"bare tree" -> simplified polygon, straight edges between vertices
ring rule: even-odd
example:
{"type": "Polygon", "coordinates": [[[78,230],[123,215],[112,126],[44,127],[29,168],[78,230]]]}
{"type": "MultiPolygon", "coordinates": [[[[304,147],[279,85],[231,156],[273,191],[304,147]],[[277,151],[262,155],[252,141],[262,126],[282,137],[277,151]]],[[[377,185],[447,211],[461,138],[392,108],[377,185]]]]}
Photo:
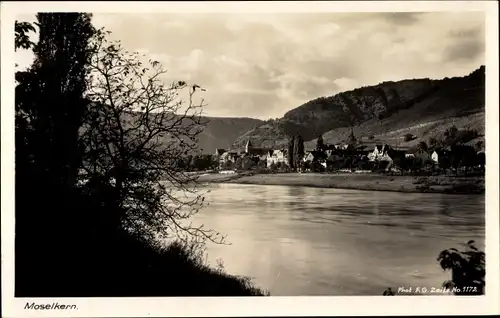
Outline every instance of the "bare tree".
{"type": "Polygon", "coordinates": [[[120,43],[106,40],[107,32],[100,30],[93,42],[93,55],[89,63],[91,72],[88,81],[88,98],[92,101],[82,132],[82,147],[84,151],[84,166],[80,178],[98,183],[108,188],[121,211],[115,221],[133,234],[154,239],[170,238],[198,242],[208,240],[221,244],[225,238],[215,231],[192,225],[189,220],[203,205],[204,198],[197,185],[195,177],[187,172],[179,163],[179,158],[198,153],[197,137],[206,124],[201,117],[204,101],[195,102],[195,93],[202,89],[197,85],[189,85],[184,81],[175,82],[169,85],[164,85],[166,71],[159,62],[150,60],[146,63],[137,52],[131,53],[123,49],[120,43]],[[187,102],[181,98],[182,94],[186,94],[187,102]]]}

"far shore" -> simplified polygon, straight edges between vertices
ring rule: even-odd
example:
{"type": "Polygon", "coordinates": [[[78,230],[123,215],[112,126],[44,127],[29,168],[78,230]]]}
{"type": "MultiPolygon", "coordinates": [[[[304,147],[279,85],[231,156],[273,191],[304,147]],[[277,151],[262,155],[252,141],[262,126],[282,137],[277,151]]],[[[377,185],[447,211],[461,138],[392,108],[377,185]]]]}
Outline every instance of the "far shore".
{"type": "Polygon", "coordinates": [[[227,183],[240,184],[273,185],[299,186],[310,187],[344,189],[375,191],[383,191],[417,193],[473,194],[484,194],[485,182],[483,177],[462,177],[439,175],[441,176],[391,176],[375,173],[360,174],[350,173],[290,173],[262,174],[240,173],[228,174],[209,173],[200,175],[197,182],[206,183],[227,183]]]}

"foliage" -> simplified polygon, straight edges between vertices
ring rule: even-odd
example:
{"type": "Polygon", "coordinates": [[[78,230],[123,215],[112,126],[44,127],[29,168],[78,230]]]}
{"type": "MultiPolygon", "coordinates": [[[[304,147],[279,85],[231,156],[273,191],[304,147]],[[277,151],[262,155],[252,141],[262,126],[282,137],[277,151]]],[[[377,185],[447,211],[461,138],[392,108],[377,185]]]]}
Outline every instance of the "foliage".
{"type": "MultiPolygon", "coordinates": [[[[174,237],[182,240],[195,239],[207,239],[221,243],[222,239],[209,230],[184,224],[183,222],[191,218],[202,207],[203,197],[197,190],[194,176],[186,173],[177,167],[177,159],[189,153],[198,154],[196,139],[206,123],[200,115],[205,101],[194,102],[194,95],[199,85],[189,86],[186,82],[180,81],[164,86],[162,76],[167,72],[158,61],[143,62],[138,53],[130,53],[123,49],[120,42],[109,42],[106,38],[107,32],[100,30],[94,38],[92,44],[93,55],[89,64],[90,68],[89,87],[87,97],[93,102],[88,110],[87,119],[82,128],[85,147],[83,171],[82,179],[99,178],[113,180],[116,199],[121,208],[126,212],[119,220],[123,226],[133,233],[155,238],[159,235],[166,238],[174,237]],[[185,104],[177,96],[187,93],[189,103],[185,104]],[[188,193],[187,197],[179,192],[188,193]]],[[[200,156],[195,156],[191,165],[197,166],[200,156]]]]}
{"type": "Polygon", "coordinates": [[[258,162],[257,161],[257,160],[253,158],[248,156],[244,156],[237,159],[235,163],[235,168],[239,170],[249,170],[256,167],[258,162]]]}
{"type": "Polygon", "coordinates": [[[484,168],[485,164],[485,152],[482,152],[477,154],[477,164],[483,168],[484,168]]]}
{"type": "Polygon", "coordinates": [[[450,127],[452,128],[447,129],[444,133],[444,139],[437,142],[444,147],[449,146],[453,146],[466,143],[478,137],[479,133],[475,130],[467,129],[460,130],[455,126],[450,127]]]}
{"type": "Polygon", "coordinates": [[[438,147],[439,147],[439,142],[436,138],[432,137],[430,138],[429,138],[428,142],[429,148],[434,150],[435,149],[438,147]]]}
{"type": "Polygon", "coordinates": [[[294,149],[295,145],[295,136],[290,137],[288,143],[287,155],[289,164],[292,169],[296,168],[295,167],[294,149]]]}
{"type": "Polygon", "coordinates": [[[257,168],[262,169],[268,168],[267,167],[267,162],[263,160],[259,160],[257,164],[257,168]]]}
{"type": "Polygon", "coordinates": [[[189,156],[189,160],[187,165],[183,168],[180,168],[177,170],[182,171],[182,169],[186,169],[190,171],[203,171],[216,168],[218,164],[218,162],[214,160],[213,156],[211,155],[197,155],[193,156],[189,156]]]}
{"type": "Polygon", "coordinates": [[[461,167],[471,167],[477,164],[477,154],[473,146],[469,146],[455,145],[451,147],[450,165],[454,168],[457,169],[461,167]]]}
{"type": "Polygon", "coordinates": [[[279,166],[276,162],[272,162],[269,168],[271,171],[276,172],[278,171],[279,167],[279,166]]]}
{"type": "Polygon", "coordinates": [[[319,161],[315,160],[314,161],[310,163],[310,169],[314,172],[324,172],[325,170],[325,168],[319,161]]]}
{"type": "Polygon", "coordinates": [[[298,135],[295,139],[294,141],[293,152],[293,157],[294,163],[293,167],[296,169],[300,169],[302,165],[304,153],[304,141],[301,136],[302,135],[298,135]]]}
{"type": "Polygon", "coordinates": [[[86,63],[90,56],[87,46],[95,31],[90,23],[91,16],[87,14],[76,14],[54,15],[39,13],[37,17],[39,24],[40,40],[34,47],[35,60],[31,68],[26,72],[16,72],[16,79],[18,83],[16,89],[16,132],[17,146],[20,150],[18,160],[30,158],[30,162],[17,162],[21,165],[25,164],[30,166],[25,169],[32,168],[53,180],[72,187],[76,182],[76,177],[81,160],[79,155],[81,145],[78,139],[78,131],[82,124],[84,114],[88,104],[82,97],[86,88],[85,76],[89,72],[86,63]]]}
{"type": "MultiPolygon", "coordinates": [[[[460,251],[456,248],[452,248],[444,250],[439,254],[437,260],[441,268],[445,271],[451,271],[451,280],[444,281],[442,285],[447,290],[458,296],[469,296],[484,295],[485,283],[485,253],[479,250],[475,245],[475,241],[471,240],[464,244],[464,249],[460,251]]],[[[394,292],[389,288],[382,294],[385,296],[393,296],[394,292]]],[[[430,186],[424,185],[421,187],[423,192],[430,186]]]]}
{"type": "Polygon", "coordinates": [[[383,293],[383,296],[394,296],[395,294],[392,290],[391,288],[387,288],[383,293]]]}
{"type": "Polygon", "coordinates": [[[452,248],[442,251],[439,255],[437,259],[442,269],[451,271],[452,279],[444,282],[443,286],[450,289],[453,289],[456,295],[480,295],[484,294],[485,280],[485,253],[478,250],[473,239],[465,244],[465,248],[461,251],[457,250],[456,248],[452,248]]]}
{"type": "Polygon", "coordinates": [[[349,135],[349,136],[346,141],[349,146],[353,147],[357,142],[357,140],[352,129],[351,130],[351,131],[349,135]]]}
{"type": "Polygon", "coordinates": [[[475,147],[476,151],[478,151],[483,150],[484,144],[484,142],[482,141],[478,141],[477,143],[476,141],[475,147]]]}
{"type": "Polygon", "coordinates": [[[422,141],[418,143],[417,148],[422,151],[428,151],[429,149],[428,144],[423,141],[422,141]]]}
{"type": "Polygon", "coordinates": [[[451,138],[455,138],[458,132],[458,130],[456,126],[454,124],[453,126],[445,131],[444,135],[451,138]]]}
{"type": "Polygon", "coordinates": [[[232,170],[236,168],[235,162],[233,162],[229,160],[228,160],[224,162],[223,163],[221,169],[224,170],[232,170]]]}
{"type": "Polygon", "coordinates": [[[27,22],[18,22],[16,19],[15,24],[15,49],[16,51],[21,48],[22,49],[29,49],[34,46],[36,46],[34,42],[30,41],[28,34],[30,32],[36,32],[36,31],[32,24],[31,24],[27,22]]]}
{"type": "Polygon", "coordinates": [[[323,151],[325,148],[325,146],[322,135],[321,135],[317,138],[316,149],[316,150],[321,151],[323,151]]]}
{"type": "MultiPolygon", "coordinates": [[[[212,231],[182,223],[201,207],[203,199],[196,190],[195,179],[185,173],[180,160],[187,152],[196,155],[195,138],[204,124],[198,120],[203,101],[195,104],[192,98],[197,87],[179,81],[166,88],[160,80],[165,71],[157,62],[150,61],[148,71],[136,55],[124,51],[118,43],[107,43],[104,32],[95,30],[90,23],[91,15],[79,13],[38,13],[37,17],[40,39],[34,47],[35,60],[29,71],[16,73],[16,190],[16,252],[16,297],[46,297],[186,295],[255,295],[264,294],[249,285],[248,280],[213,271],[199,262],[197,247],[207,239],[219,242],[224,238],[212,231]],[[188,89],[189,105],[179,100],[179,94],[188,89]],[[168,248],[161,249],[158,244],[170,243],[168,248]],[[68,280],[61,272],[69,272],[72,279],[68,280]],[[163,237],[169,238],[168,242],[156,240],[163,237]]],[[[18,49],[26,42],[19,31],[18,49]]]]}

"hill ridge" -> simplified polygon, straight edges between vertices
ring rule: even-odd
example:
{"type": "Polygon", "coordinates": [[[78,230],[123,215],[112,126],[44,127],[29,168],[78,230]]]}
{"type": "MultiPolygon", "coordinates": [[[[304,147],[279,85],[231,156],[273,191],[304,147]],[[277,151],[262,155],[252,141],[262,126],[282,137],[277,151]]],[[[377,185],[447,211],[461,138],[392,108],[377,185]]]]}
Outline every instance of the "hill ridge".
{"type": "Polygon", "coordinates": [[[354,127],[358,134],[363,135],[384,134],[397,126],[401,129],[420,122],[426,122],[434,120],[450,120],[484,112],[485,100],[484,91],[485,73],[485,66],[482,65],[467,75],[440,79],[421,78],[417,79],[406,79],[399,81],[386,81],[376,85],[361,87],[326,97],[319,97],[286,112],[283,117],[276,120],[271,119],[266,121],[261,125],[243,134],[231,146],[239,149],[249,138],[256,147],[282,147],[285,143],[288,135],[301,134],[304,139],[310,141],[315,139],[321,134],[332,135],[336,130],[354,127]]]}

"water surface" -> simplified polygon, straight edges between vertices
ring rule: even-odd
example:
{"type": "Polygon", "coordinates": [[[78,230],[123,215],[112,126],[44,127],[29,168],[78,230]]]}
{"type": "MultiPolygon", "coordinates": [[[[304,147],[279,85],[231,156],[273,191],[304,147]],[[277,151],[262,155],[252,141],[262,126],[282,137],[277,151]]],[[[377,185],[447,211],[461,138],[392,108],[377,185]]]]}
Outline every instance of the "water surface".
{"type": "Polygon", "coordinates": [[[205,197],[209,204],[194,219],[194,223],[202,223],[228,236],[229,246],[209,244],[208,249],[209,262],[214,265],[221,258],[228,273],[254,277],[255,284],[268,290],[275,296],[316,295],[380,295],[388,287],[408,286],[439,287],[444,280],[449,279],[449,273],[443,272],[436,260],[439,252],[472,239],[477,242],[479,248],[484,249],[485,222],[484,196],[382,192],[281,186],[223,184],[212,184],[207,186],[210,191],[205,197]]]}

